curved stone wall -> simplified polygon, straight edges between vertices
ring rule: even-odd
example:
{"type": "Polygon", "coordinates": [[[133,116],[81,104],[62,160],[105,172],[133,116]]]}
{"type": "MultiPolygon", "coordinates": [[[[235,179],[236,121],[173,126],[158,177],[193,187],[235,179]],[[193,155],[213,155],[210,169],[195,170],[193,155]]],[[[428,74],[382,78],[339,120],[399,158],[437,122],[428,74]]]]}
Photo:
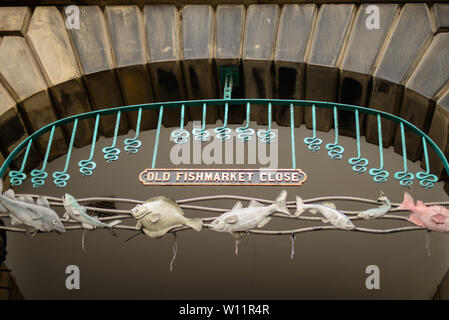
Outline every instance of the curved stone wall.
{"type": "MultiPolygon", "coordinates": [[[[231,65],[240,67],[240,87],[233,89],[233,97],[302,99],[332,101],[371,107],[398,115],[426,131],[448,155],[449,97],[449,4],[395,4],[379,3],[380,21],[379,29],[369,29],[367,7],[372,4],[337,4],[189,5],[180,6],[168,5],[80,6],[80,29],[66,28],[66,6],[0,7],[0,151],[5,158],[26,136],[43,126],[59,118],[101,108],[160,101],[218,98],[222,90],[218,79],[218,68],[231,65]]],[[[53,159],[66,153],[70,127],[56,130],[51,155],[53,159]]],[[[396,126],[384,122],[384,146],[394,145],[397,152],[402,152],[396,126]]],[[[34,144],[27,170],[38,165],[46,147],[48,135],[44,135],[34,144]]],[[[75,145],[79,147],[90,143],[93,129],[92,120],[82,120],[75,145]]],[[[408,158],[412,160],[421,160],[422,147],[416,136],[407,135],[408,158]]],[[[369,142],[377,143],[377,125],[370,116],[363,119],[363,132],[369,142]]],[[[353,115],[342,111],[340,115],[341,134],[354,135],[353,115]]],[[[329,110],[318,110],[318,130],[327,131],[333,126],[329,110]]],[[[157,127],[157,114],[153,111],[146,111],[141,126],[146,130],[157,127]]],[[[116,121],[109,116],[101,119],[101,134],[110,138],[116,121]]],[[[289,125],[289,113],[283,107],[274,109],[274,120],[280,125],[289,125]]],[[[179,125],[179,110],[167,110],[164,114],[164,126],[179,125]]],[[[127,114],[120,125],[120,135],[135,127],[136,114],[127,114]]],[[[311,128],[311,113],[298,109],[295,116],[296,126],[304,123],[311,128]]],[[[266,113],[260,108],[252,108],[252,118],[262,125],[267,122],[266,113]]],[[[434,153],[430,152],[432,172],[442,175],[442,165],[434,153]]],[[[242,108],[233,108],[230,113],[230,123],[243,122],[242,108]]],[[[213,123],[223,115],[222,109],[207,113],[209,123],[213,123]]],[[[193,107],[188,113],[188,119],[200,120],[201,110],[193,107]]],[[[14,164],[20,165],[20,157],[14,164]]]]}

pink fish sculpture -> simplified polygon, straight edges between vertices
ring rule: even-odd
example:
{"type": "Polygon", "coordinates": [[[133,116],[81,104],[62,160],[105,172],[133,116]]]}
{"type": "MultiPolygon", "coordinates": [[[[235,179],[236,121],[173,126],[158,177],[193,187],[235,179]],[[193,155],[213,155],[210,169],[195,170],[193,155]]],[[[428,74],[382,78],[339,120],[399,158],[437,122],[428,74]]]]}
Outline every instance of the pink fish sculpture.
{"type": "Polygon", "coordinates": [[[417,201],[415,206],[414,200],[410,194],[404,191],[404,198],[402,203],[397,209],[407,210],[411,212],[411,213],[408,219],[411,222],[419,226],[425,227],[430,230],[438,232],[449,232],[449,210],[444,207],[440,206],[427,206],[421,201],[417,201]]]}

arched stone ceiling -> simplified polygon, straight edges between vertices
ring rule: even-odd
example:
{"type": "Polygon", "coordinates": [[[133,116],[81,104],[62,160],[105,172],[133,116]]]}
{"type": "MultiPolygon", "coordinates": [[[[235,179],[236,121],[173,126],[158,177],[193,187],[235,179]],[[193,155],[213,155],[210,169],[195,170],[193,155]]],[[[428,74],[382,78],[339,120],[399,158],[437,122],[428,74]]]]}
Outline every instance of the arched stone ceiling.
{"type": "MultiPolygon", "coordinates": [[[[240,86],[233,90],[233,97],[302,99],[332,101],[365,106],[396,114],[411,122],[430,135],[443,151],[448,155],[449,97],[449,4],[408,3],[404,4],[379,3],[381,22],[380,29],[368,29],[365,25],[367,4],[279,4],[178,5],[107,5],[103,6],[89,5],[80,6],[80,29],[66,29],[65,6],[0,7],[0,154],[4,159],[20,141],[39,128],[60,118],[94,109],[160,101],[219,98],[222,90],[217,77],[220,66],[233,65],[240,67],[240,86]]],[[[51,159],[66,153],[69,128],[56,130],[51,159]]],[[[394,145],[397,152],[402,152],[397,127],[384,122],[384,146],[394,145]]],[[[92,121],[82,120],[75,145],[79,147],[90,144],[93,127],[92,121]]],[[[28,170],[39,163],[48,141],[48,134],[39,138],[31,153],[28,170]]],[[[410,133],[407,138],[409,160],[419,160],[422,156],[420,141],[410,133]]],[[[369,142],[377,143],[377,124],[368,116],[363,122],[363,132],[369,142]]],[[[354,135],[353,116],[343,111],[340,115],[341,134],[354,135]]],[[[318,110],[318,130],[329,131],[332,125],[330,110],[318,110]]],[[[179,110],[171,109],[164,114],[164,126],[176,126],[179,122],[179,110]]],[[[101,119],[101,133],[109,138],[113,133],[114,122],[110,115],[101,119]]],[[[156,128],[157,113],[149,111],[144,114],[142,125],[145,130],[156,128]]],[[[120,135],[135,127],[136,114],[131,113],[122,119],[120,135]]],[[[289,125],[289,115],[285,109],[274,108],[274,120],[280,125],[289,125]]],[[[311,128],[311,113],[298,109],[295,116],[296,126],[304,123],[311,128]]],[[[243,121],[243,108],[233,108],[230,113],[230,121],[237,124],[243,121]]],[[[253,108],[252,118],[260,124],[266,124],[266,113],[260,108],[253,108]]],[[[442,162],[431,152],[431,168],[433,173],[442,174],[442,162]]],[[[208,123],[214,123],[224,113],[217,109],[208,113],[208,123]]],[[[189,119],[200,120],[200,109],[193,108],[188,111],[189,119]]]]}

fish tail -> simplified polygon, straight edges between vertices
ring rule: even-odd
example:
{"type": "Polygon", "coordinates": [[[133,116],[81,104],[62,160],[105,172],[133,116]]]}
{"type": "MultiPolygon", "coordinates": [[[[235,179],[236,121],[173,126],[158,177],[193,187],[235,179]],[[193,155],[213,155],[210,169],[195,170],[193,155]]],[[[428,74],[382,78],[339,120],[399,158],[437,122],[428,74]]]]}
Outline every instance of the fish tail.
{"type": "Polygon", "coordinates": [[[119,220],[115,220],[111,222],[106,225],[110,228],[110,233],[111,231],[112,235],[117,236],[117,235],[113,229],[113,227],[121,223],[123,221],[119,220]]]}
{"type": "Polygon", "coordinates": [[[291,215],[291,214],[288,209],[286,204],[287,192],[286,190],[282,190],[278,197],[276,199],[274,203],[277,211],[282,212],[286,214],[291,215]]]}
{"type": "Polygon", "coordinates": [[[408,192],[404,192],[404,196],[403,201],[399,207],[397,208],[400,210],[408,210],[410,211],[414,209],[415,207],[414,201],[412,197],[408,192]]]}
{"type": "Polygon", "coordinates": [[[296,207],[297,209],[295,213],[295,216],[299,216],[301,214],[305,211],[303,207],[304,204],[302,199],[298,196],[296,196],[296,207]]]}
{"type": "Polygon", "coordinates": [[[200,218],[194,218],[190,219],[186,218],[185,224],[193,229],[198,232],[202,230],[203,224],[203,220],[200,218]]]}

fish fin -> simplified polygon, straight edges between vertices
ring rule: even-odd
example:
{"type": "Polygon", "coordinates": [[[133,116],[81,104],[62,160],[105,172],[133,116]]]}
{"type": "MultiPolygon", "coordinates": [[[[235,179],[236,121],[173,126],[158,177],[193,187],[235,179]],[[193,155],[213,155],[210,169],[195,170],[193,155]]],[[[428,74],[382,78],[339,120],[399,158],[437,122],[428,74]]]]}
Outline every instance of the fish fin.
{"type": "Polygon", "coordinates": [[[70,217],[68,211],[65,211],[63,215],[63,219],[66,221],[68,221],[70,217]]]}
{"type": "Polygon", "coordinates": [[[13,190],[12,189],[8,189],[4,194],[4,196],[5,196],[11,199],[15,199],[15,194],[13,190]]]}
{"type": "Polygon", "coordinates": [[[28,208],[27,206],[26,210],[27,212],[33,220],[37,220],[42,218],[42,216],[37,212],[31,208],[28,208]]]}
{"type": "Polygon", "coordinates": [[[26,233],[30,235],[33,238],[38,232],[38,230],[30,226],[29,225],[26,231],[26,233]]]}
{"type": "Polygon", "coordinates": [[[198,232],[202,230],[203,224],[203,220],[200,218],[196,218],[190,219],[186,218],[185,224],[193,229],[198,232]]]}
{"type": "Polygon", "coordinates": [[[236,215],[232,215],[224,219],[225,222],[229,224],[234,224],[238,222],[239,220],[238,216],[236,215]]]}
{"type": "Polygon", "coordinates": [[[8,212],[8,211],[0,202],[0,213],[4,214],[8,212]]]}
{"type": "Polygon", "coordinates": [[[233,238],[237,240],[241,240],[242,239],[244,234],[241,232],[232,232],[230,233],[233,238]]]}
{"type": "Polygon", "coordinates": [[[149,217],[149,219],[152,223],[156,223],[161,218],[161,214],[157,213],[150,213],[148,217],[149,217]]]}
{"type": "Polygon", "coordinates": [[[304,204],[302,199],[298,196],[296,196],[296,209],[295,216],[298,216],[304,212],[303,206],[304,204]]]}
{"type": "Polygon", "coordinates": [[[257,228],[261,228],[265,226],[269,221],[270,223],[271,217],[268,217],[266,218],[257,225],[257,228]]]}
{"type": "Polygon", "coordinates": [[[44,207],[50,208],[50,205],[47,198],[40,196],[39,196],[36,202],[36,204],[44,207]]]}
{"type": "Polygon", "coordinates": [[[405,210],[412,211],[415,206],[414,201],[412,197],[408,192],[404,192],[404,196],[403,201],[399,207],[397,208],[400,210],[405,210]]]}
{"type": "Polygon", "coordinates": [[[312,213],[313,214],[319,213],[318,212],[318,210],[316,209],[309,209],[308,211],[312,213]]]}
{"type": "Polygon", "coordinates": [[[263,204],[260,203],[253,199],[254,200],[251,200],[248,206],[249,207],[263,207],[263,204]]]}
{"type": "Polygon", "coordinates": [[[87,223],[82,223],[83,228],[88,230],[92,230],[96,228],[95,227],[87,223]]]}
{"type": "Polygon", "coordinates": [[[276,199],[274,203],[277,211],[284,213],[288,215],[292,215],[291,214],[288,209],[286,204],[287,192],[286,190],[282,190],[278,197],[276,199]]]}
{"type": "Polygon", "coordinates": [[[327,223],[330,221],[324,218],[321,218],[321,220],[323,223],[327,223]]]}
{"type": "Polygon", "coordinates": [[[33,197],[29,196],[25,196],[23,197],[24,199],[23,201],[31,204],[35,204],[33,197]]]}
{"type": "Polygon", "coordinates": [[[15,215],[10,214],[11,222],[12,226],[13,225],[23,224],[19,219],[14,216],[15,215]]]}
{"type": "Polygon", "coordinates": [[[238,201],[237,201],[232,208],[231,211],[239,209],[241,209],[243,206],[242,202],[238,201]]]}
{"type": "Polygon", "coordinates": [[[15,199],[22,202],[26,202],[28,201],[24,198],[26,197],[18,197],[15,199]]]}
{"type": "Polygon", "coordinates": [[[145,234],[146,235],[151,238],[160,238],[164,236],[166,234],[172,229],[179,226],[180,225],[174,225],[176,226],[171,226],[167,228],[165,228],[161,230],[155,231],[151,231],[144,228],[142,229],[145,234]]]}
{"type": "Polygon", "coordinates": [[[416,225],[423,227],[425,227],[425,224],[419,219],[417,215],[413,214],[410,214],[408,220],[409,221],[415,224],[416,225]]]}
{"type": "Polygon", "coordinates": [[[121,223],[123,221],[121,220],[115,220],[107,224],[108,226],[108,227],[112,228],[117,225],[121,223]]]}
{"type": "Polygon", "coordinates": [[[336,209],[336,205],[334,203],[330,202],[323,202],[322,204],[327,207],[329,207],[335,209],[336,209]]]}
{"type": "Polygon", "coordinates": [[[444,224],[446,220],[446,217],[443,215],[439,213],[437,214],[436,214],[432,216],[431,217],[432,221],[437,224],[444,224]]]}

